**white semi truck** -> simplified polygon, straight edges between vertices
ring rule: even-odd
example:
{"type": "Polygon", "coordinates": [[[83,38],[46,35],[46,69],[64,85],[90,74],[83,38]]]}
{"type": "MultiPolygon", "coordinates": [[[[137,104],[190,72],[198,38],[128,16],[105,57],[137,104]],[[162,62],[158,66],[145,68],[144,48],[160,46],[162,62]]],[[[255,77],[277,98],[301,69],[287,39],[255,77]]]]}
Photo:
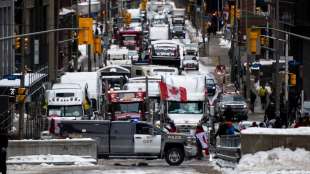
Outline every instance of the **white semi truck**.
{"type": "Polygon", "coordinates": [[[164,116],[174,121],[176,125],[178,132],[187,133],[191,133],[204,116],[206,112],[206,104],[207,98],[205,94],[206,84],[205,86],[206,77],[203,75],[181,75],[177,76],[176,75],[172,76],[168,76],[164,77],[160,85],[161,92],[164,105],[164,116]]]}
{"type": "Polygon", "coordinates": [[[128,55],[129,51],[126,47],[121,47],[121,48],[116,45],[112,45],[110,49],[107,50],[107,65],[121,65],[119,66],[126,65],[130,65],[132,64],[132,60],[130,59],[128,55]]]}
{"type": "Polygon", "coordinates": [[[97,112],[100,116],[102,109],[102,82],[100,78],[100,74],[97,72],[67,72],[62,76],[61,77],[60,82],[63,83],[74,83],[78,84],[83,88],[85,88],[88,96],[91,103],[93,113],[97,112]]]}

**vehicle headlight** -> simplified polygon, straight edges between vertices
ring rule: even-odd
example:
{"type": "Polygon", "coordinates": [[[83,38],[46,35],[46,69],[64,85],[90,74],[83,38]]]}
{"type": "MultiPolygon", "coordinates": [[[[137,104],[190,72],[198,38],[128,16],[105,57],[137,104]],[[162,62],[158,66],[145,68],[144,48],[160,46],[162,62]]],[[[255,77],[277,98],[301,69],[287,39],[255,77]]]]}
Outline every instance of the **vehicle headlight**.
{"type": "Polygon", "coordinates": [[[247,105],[243,105],[243,108],[247,108],[247,105]]]}
{"type": "Polygon", "coordinates": [[[213,85],[212,89],[216,89],[215,85],[214,87],[213,85]]]}

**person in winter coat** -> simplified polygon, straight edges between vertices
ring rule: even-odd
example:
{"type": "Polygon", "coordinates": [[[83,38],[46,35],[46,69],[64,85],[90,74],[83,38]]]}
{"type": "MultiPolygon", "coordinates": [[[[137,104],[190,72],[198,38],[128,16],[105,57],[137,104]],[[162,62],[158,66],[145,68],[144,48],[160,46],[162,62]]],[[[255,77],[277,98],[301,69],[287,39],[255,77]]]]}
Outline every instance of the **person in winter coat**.
{"type": "Polygon", "coordinates": [[[266,85],[262,85],[259,89],[258,92],[259,97],[260,95],[262,109],[265,109],[267,101],[267,96],[268,92],[265,86],[266,85]]]}
{"type": "Polygon", "coordinates": [[[254,112],[255,104],[256,96],[255,92],[252,90],[250,92],[250,108],[252,112],[253,114],[254,112]]]}
{"type": "Polygon", "coordinates": [[[6,158],[8,143],[8,137],[7,133],[1,133],[0,131],[0,171],[2,174],[6,174],[7,169],[6,164],[6,158]]]}
{"type": "Polygon", "coordinates": [[[236,129],[230,120],[228,120],[225,122],[226,126],[226,135],[234,135],[236,131],[237,132],[241,132],[237,129],[236,129]]]}
{"type": "Polygon", "coordinates": [[[209,148],[208,144],[208,140],[207,133],[204,131],[202,126],[200,125],[199,124],[196,128],[195,137],[196,137],[197,149],[197,153],[196,158],[200,161],[203,156],[203,150],[205,150],[205,155],[209,155],[208,146],[209,148]]]}

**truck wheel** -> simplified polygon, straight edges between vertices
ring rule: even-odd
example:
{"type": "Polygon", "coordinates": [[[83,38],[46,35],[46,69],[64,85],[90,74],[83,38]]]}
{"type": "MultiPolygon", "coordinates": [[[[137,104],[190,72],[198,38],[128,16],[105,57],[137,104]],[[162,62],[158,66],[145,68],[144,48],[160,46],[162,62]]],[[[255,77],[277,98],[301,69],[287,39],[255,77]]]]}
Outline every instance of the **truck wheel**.
{"type": "Polygon", "coordinates": [[[179,148],[171,148],[167,150],[165,154],[165,159],[168,164],[172,166],[177,166],[181,164],[184,160],[184,155],[183,151],[179,148]]]}

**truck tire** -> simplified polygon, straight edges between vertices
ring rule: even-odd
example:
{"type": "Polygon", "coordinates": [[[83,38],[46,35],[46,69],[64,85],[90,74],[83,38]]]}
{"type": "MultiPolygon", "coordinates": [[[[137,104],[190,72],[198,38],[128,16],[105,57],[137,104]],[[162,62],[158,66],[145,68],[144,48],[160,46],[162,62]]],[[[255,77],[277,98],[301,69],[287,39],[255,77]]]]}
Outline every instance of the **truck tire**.
{"type": "Polygon", "coordinates": [[[165,154],[165,159],[168,164],[172,166],[177,166],[181,164],[184,160],[184,156],[185,157],[183,150],[182,152],[182,149],[178,148],[171,148],[167,150],[165,154]]]}

